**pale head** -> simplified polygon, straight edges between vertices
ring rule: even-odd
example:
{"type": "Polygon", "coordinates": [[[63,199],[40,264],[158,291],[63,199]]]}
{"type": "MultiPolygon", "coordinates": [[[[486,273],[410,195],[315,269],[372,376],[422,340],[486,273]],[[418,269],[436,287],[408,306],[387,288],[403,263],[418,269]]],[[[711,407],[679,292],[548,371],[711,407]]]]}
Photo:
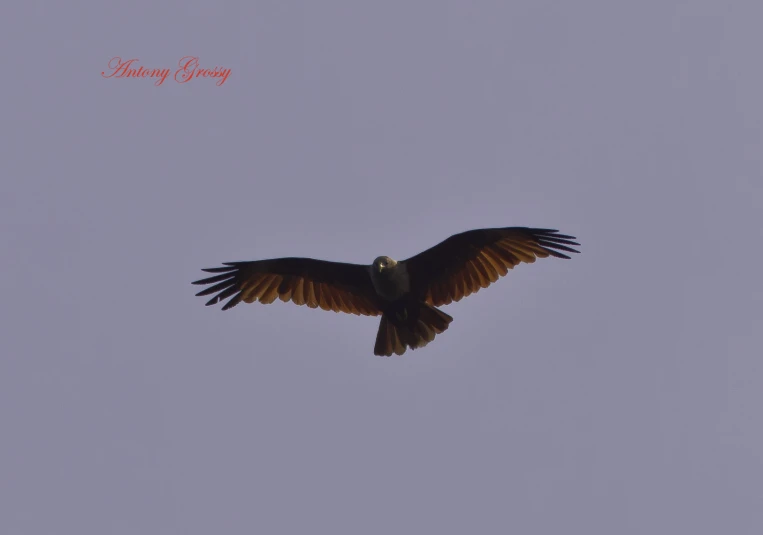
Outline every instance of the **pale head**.
{"type": "Polygon", "coordinates": [[[389,268],[393,268],[397,265],[396,261],[387,256],[378,256],[374,261],[372,265],[374,271],[380,273],[389,268]]]}

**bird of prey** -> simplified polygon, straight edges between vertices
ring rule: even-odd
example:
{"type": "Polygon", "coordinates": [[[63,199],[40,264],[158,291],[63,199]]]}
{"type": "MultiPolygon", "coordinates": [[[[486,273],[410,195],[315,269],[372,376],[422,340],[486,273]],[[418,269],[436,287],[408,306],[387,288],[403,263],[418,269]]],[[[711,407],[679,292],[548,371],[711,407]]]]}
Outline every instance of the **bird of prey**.
{"type": "Polygon", "coordinates": [[[200,296],[217,294],[205,304],[212,305],[230,297],[221,310],[230,309],[242,301],[269,304],[277,298],[313,308],[370,316],[382,315],[373,353],[380,356],[402,355],[408,347],[415,349],[423,347],[448,328],[453,318],[435,307],[449,304],[489,286],[519,263],[533,263],[535,259],[551,256],[564,259],[571,258],[561,252],[579,253],[570,246],[579,246],[574,236],[559,234],[557,230],[521,227],[508,227],[471,230],[451,236],[439,244],[404,261],[396,261],[386,256],[378,256],[370,266],[304,258],[285,258],[223,263],[223,267],[202,269],[215,275],[192,283],[196,285],[211,285],[195,295],[200,296]]]}

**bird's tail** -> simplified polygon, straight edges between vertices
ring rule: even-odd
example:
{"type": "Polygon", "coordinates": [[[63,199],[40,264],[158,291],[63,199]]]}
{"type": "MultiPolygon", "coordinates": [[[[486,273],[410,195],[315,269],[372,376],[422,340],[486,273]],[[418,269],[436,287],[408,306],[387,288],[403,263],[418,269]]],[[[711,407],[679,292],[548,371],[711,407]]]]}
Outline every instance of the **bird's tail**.
{"type": "Polygon", "coordinates": [[[401,307],[397,310],[385,311],[381,319],[374,350],[375,355],[384,356],[401,355],[406,351],[406,347],[413,349],[424,347],[435,338],[436,334],[440,334],[446,330],[453,318],[447,314],[434,307],[424,303],[419,303],[401,307]]]}

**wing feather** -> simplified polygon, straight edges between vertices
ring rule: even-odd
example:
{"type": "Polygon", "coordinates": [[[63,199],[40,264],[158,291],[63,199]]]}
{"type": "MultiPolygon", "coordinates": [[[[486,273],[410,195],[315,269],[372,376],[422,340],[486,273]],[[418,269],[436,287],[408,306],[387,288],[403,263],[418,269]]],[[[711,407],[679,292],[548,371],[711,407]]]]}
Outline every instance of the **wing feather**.
{"type": "Polygon", "coordinates": [[[306,301],[304,291],[305,279],[301,277],[298,277],[294,288],[292,300],[294,303],[301,306],[306,304],[306,301]]]}
{"type": "Polygon", "coordinates": [[[380,305],[367,270],[366,266],[303,258],[281,258],[260,261],[224,263],[223,267],[210,268],[202,270],[216,275],[192,282],[196,285],[212,285],[195,294],[199,296],[217,294],[205,304],[209,306],[230,298],[223,307],[223,311],[232,308],[242,301],[249,303],[257,301],[264,304],[273,303],[276,299],[310,307],[355,314],[375,316],[381,313],[380,305]]]}
{"type": "Polygon", "coordinates": [[[465,297],[470,293],[470,289],[480,285],[480,275],[476,266],[473,261],[469,260],[464,265],[464,269],[461,278],[463,282],[462,291],[465,297]]]}
{"type": "Polygon", "coordinates": [[[439,306],[460,300],[495,282],[520,263],[534,263],[537,258],[555,257],[569,259],[565,253],[579,253],[572,247],[580,245],[574,236],[559,234],[557,230],[520,227],[477,229],[452,236],[434,247],[404,261],[411,280],[411,290],[430,305],[439,306]]]}
{"type": "Polygon", "coordinates": [[[282,280],[281,276],[275,275],[277,276],[272,277],[267,288],[263,292],[259,298],[259,302],[265,304],[270,304],[274,302],[278,296],[278,289],[280,285],[282,280]]]}
{"type": "Polygon", "coordinates": [[[496,282],[498,280],[499,276],[496,270],[491,266],[484,253],[480,253],[476,258],[477,263],[484,273],[486,277],[486,279],[482,285],[481,285],[483,289],[489,286],[489,284],[496,282]]]}
{"type": "Polygon", "coordinates": [[[495,251],[494,247],[488,246],[483,250],[482,254],[486,261],[491,265],[493,269],[496,273],[498,278],[507,274],[508,270],[506,265],[502,260],[500,255],[495,251]]]}

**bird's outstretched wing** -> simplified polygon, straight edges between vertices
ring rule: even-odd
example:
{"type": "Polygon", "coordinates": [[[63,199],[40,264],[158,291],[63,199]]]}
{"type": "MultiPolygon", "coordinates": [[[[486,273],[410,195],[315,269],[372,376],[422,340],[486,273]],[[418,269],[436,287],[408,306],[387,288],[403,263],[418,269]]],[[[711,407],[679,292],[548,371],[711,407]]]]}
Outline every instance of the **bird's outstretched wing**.
{"type": "Polygon", "coordinates": [[[266,304],[274,302],[276,298],[313,308],[363,315],[375,316],[381,313],[371,279],[366,266],[303,258],[281,258],[258,261],[224,263],[224,267],[202,269],[215,275],[192,283],[198,285],[213,285],[199,292],[197,296],[216,294],[206,305],[212,305],[231,297],[222,309],[227,310],[242,301],[249,303],[256,301],[266,304]]]}
{"type": "Polygon", "coordinates": [[[473,230],[454,235],[437,245],[404,261],[411,279],[411,289],[430,305],[441,306],[461,299],[496,281],[520,262],[532,263],[537,258],[552,256],[567,259],[571,258],[559,251],[578,253],[572,246],[579,246],[575,237],[561,234],[556,230],[518,227],[473,230]]]}

